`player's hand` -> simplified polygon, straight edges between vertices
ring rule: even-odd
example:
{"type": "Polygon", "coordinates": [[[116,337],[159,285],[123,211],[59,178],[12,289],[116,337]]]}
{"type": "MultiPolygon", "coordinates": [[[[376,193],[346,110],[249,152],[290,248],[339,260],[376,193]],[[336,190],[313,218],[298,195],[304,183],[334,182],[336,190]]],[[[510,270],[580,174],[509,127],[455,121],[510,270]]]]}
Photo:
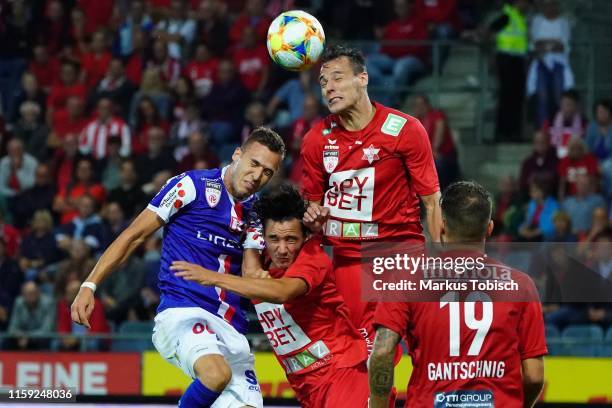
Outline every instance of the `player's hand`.
{"type": "Polygon", "coordinates": [[[303,218],[304,225],[308,228],[314,233],[318,233],[321,229],[330,216],[330,212],[329,208],[320,205],[316,203],[311,202],[303,218]]]}
{"type": "Polygon", "coordinates": [[[175,272],[175,276],[182,277],[183,279],[196,282],[206,286],[210,286],[215,285],[213,281],[217,273],[210,270],[206,269],[199,265],[183,261],[174,261],[170,267],[171,270],[175,272]]]}
{"type": "Polygon", "coordinates": [[[94,295],[93,291],[89,288],[81,287],[71,306],[71,318],[75,323],[80,324],[84,326],[89,329],[91,329],[90,325],[89,320],[92,314],[94,306],[94,295]]]}

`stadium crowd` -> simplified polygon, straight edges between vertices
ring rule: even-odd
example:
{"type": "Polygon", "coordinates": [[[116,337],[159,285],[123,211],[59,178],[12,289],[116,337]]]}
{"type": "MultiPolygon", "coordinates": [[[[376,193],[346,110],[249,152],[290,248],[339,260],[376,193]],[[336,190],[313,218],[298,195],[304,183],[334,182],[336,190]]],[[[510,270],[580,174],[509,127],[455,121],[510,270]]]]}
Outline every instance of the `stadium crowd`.
{"type": "MultiPolygon", "coordinates": [[[[27,335],[46,332],[79,333],[87,330],[71,323],[69,305],[101,252],[145,206],[170,177],[190,169],[213,168],[228,162],[235,147],[258,125],[272,126],[284,136],[289,154],[277,183],[285,179],[298,183],[302,168],[299,152],[302,137],[324,113],[315,69],[293,75],[270,63],[265,43],[266,31],[274,15],[292,8],[311,10],[329,28],[328,39],[368,40],[367,61],[372,86],[400,88],[432,70],[431,48],[424,44],[403,44],[392,41],[450,39],[481,25],[482,1],[395,0],[382,2],[247,0],[0,0],[0,329],[14,336],[4,341],[1,349],[79,349],[79,341],[68,336],[54,343],[27,335]]],[[[538,100],[534,116],[539,129],[533,137],[533,153],[524,161],[519,178],[502,177],[495,215],[498,241],[612,242],[608,204],[612,196],[612,130],[610,101],[598,101],[588,121],[571,80],[539,93],[538,75],[547,76],[545,65],[534,67],[531,82],[538,100]]],[[[159,233],[98,289],[91,333],[108,333],[126,321],[150,321],[160,298],[157,283],[161,237],[159,233]]],[[[451,128],[443,111],[433,108],[424,94],[414,98],[413,114],[420,119],[430,136],[442,188],[460,176],[451,128]]],[[[547,322],[559,326],[590,322],[606,326],[612,321],[612,309],[601,305],[566,306],[550,305],[546,309],[547,322]]],[[[552,29],[561,15],[546,11],[534,17],[534,30],[552,29]]],[[[570,67],[559,63],[562,59],[535,53],[532,61],[553,61],[553,75],[563,75],[570,67]]],[[[405,94],[390,92],[377,96],[382,102],[397,106],[405,94]]],[[[498,131],[513,137],[514,127],[498,120],[498,131]]],[[[499,33],[512,17],[491,23],[490,29],[499,33]]],[[[570,34],[559,30],[560,42],[568,43],[570,34]]],[[[598,260],[608,275],[610,260],[598,260]]],[[[449,49],[442,48],[441,62],[445,61],[449,49]]],[[[107,342],[99,342],[92,347],[105,349],[107,342]]],[[[529,87],[526,62],[524,86],[529,87]]],[[[500,79],[513,73],[499,71],[500,79]]]]}

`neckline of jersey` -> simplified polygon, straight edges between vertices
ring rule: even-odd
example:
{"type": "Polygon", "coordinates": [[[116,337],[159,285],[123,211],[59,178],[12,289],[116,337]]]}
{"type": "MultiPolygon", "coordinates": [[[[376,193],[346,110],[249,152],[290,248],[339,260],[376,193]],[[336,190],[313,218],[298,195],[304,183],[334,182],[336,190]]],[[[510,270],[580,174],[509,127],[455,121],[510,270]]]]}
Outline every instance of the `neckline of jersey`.
{"type": "Polygon", "coordinates": [[[236,202],[242,203],[246,202],[252,198],[255,194],[253,194],[242,200],[240,200],[233,196],[225,184],[224,177],[227,170],[230,166],[231,165],[227,165],[221,169],[221,182],[222,182],[224,186],[224,190],[225,190],[232,205],[236,202]]]}
{"type": "Polygon", "coordinates": [[[333,120],[337,126],[342,128],[343,131],[350,135],[358,136],[367,133],[370,129],[370,128],[374,127],[377,120],[381,114],[382,108],[383,106],[377,102],[373,101],[371,103],[375,110],[374,114],[368,123],[363,129],[359,130],[352,131],[345,128],[342,123],[338,115],[334,115],[333,120]]]}

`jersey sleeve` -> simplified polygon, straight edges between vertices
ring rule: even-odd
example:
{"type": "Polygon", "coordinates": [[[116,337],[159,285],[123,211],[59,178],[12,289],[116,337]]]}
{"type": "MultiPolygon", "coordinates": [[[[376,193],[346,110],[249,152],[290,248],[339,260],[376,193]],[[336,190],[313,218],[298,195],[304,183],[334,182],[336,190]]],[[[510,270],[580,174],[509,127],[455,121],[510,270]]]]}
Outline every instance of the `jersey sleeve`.
{"type": "Polygon", "coordinates": [[[170,220],[172,216],[182,209],[186,207],[196,199],[197,193],[192,177],[185,172],[172,178],[167,182],[150,202],[146,208],[154,212],[166,223],[170,220]]]}
{"type": "Polygon", "coordinates": [[[401,155],[406,167],[410,173],[411,181],[417,194],[421,196],[429,195],[439,191],[439,183],[431,146],[427,133],[421,124],[416,120],[407,122],[402,132],[399,135],[396,147],[396,152],[401,155]]]}
{"type": "Polygon", "coordinates": [[[324,195],[324,189],[325,177],[322,159],[322,153],[317,140],[317,126],[308,132],[304,138],[302,145],[301,152],[303,163],[303,171],[301,179],[302,191],[303,197],[310,201],[320,201],[324,195]]]}
{"type": "Polygon", "coordinates": [[[545,327],[541,305],[539,301],[523,302],[524,307],[518,329],[519,342],[518,349],[522,360],[541,356],[548,353],[545,337],[545,327]]]}
{"type": "Polygon", "coordinates": [[[402,336],[406,333],[409,321],[409,304],[406,302],[379,302],[376,307],[373,324],[375,328],[384,327],[389,329],[402,336]]]}
{"type": "Polygon", "coordinates": [[[260,251],[265,249],[265,244],[263,236],[263,226],[261,221],[254,208],[250,208],[252,209],[248,212],[248,222],[247,226],[245,239],[243,243],[243,249],[255,249],[260,251]]]}
{"type": "Polygon", "coordinates": [[[331,272],[331,262],[321,247],[321,238],[315,237],[305,243],[298,256],[295,262],[288,268],[283,277],[300,278],[304,280],[308,286],[307,295],[315,289],[322,284],[327,274],[331,272]]]}

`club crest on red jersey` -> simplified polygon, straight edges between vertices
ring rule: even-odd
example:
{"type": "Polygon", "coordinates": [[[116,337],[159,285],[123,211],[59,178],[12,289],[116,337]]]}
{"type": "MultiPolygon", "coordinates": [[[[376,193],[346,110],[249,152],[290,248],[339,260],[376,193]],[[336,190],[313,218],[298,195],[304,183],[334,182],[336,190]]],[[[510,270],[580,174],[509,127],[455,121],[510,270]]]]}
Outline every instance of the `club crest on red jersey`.
{"type": "Polygon", "coordinates": [[[335,149],[336,150],[326,149],[323,152],[323,163],[325,168],[328,173],[332,173],[335,169],[338,164],[339,160],[339,150],[335,149]]]}
{"type": "Polygon", "coordinates": [[[221,195],[222,187],[220,183],[208,180],[206,180],[205,188],[205,192],[206,200],[210,207],[213,208],[219,203],[221,195]]]}

